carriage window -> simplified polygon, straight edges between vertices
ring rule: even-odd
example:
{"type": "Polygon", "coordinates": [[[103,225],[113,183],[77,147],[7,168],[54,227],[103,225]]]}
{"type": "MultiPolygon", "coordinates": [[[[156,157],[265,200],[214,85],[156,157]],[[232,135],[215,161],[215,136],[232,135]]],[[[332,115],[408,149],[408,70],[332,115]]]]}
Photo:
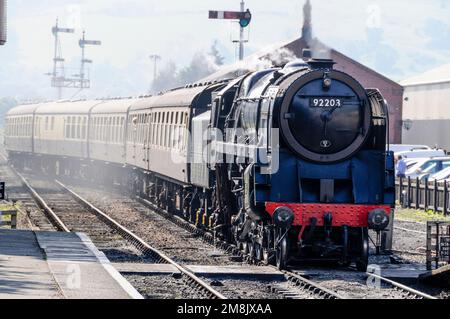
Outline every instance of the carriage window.
{"type": "Polygon", "coordinates": [[[77,134],[76,138],[79,139],[81,138],[81,117],[77,117],[77,134]]]}
{"type": "Polygon", "coordinates": [[[107,120],[107,130],[106,132],[107,136],[107,140],[109,143],[112,139],[111,128],[112,121],[112,117],[108,117],[107,120]]]}
{"type": "Polygon", "coordinates": [[[102,117],[102,127],[101,136],[101,140],[104,141],[106,140],[106,131],[107,127],[106,125],[107,121],[106,123],[106,118],[104,117],[102,117]]]}
{"type": "Polygon", "coordinates": [[[45,118],[45,130],[48,131],[49,129],[49,118],[47,115],[45,118]]]}
{"type": "Polygon", "coordinates": [[[98,141],[100,141],[101,137],[100,139],[101,129],[101,118],[99,117],[98,116],[96,124],[96,128],[97,134],[96,132],[97,140],[98,141]]]}
{"type": "Polygon", "coordinates": [[[137,129],[136,136],[136,143],[139,143],[140,137],[140,126],[141,116],[140,113],[137,117],[137,124],[136,131],[137,129]]]}
{"type": "Polygon", "coordinates": [[[116,118],[115,116],[111,118],[111,142],[114,143],[116,142],[116,118]]]}
{"type": "Polygon", "coordinates": [[[162,128],[160,144],[163,148],[164,147],[165,139],[165,128],[166,124],[165,126],[166,120],[166,112],[163,112],[162,115],[162,128]]]}
{"type": "Polygon", "coordinates": [[[51,118],[51,129],[53,132],[55,123],[55,118],[53,115],[51,118]]]}
{"type": "Polygon", "coordinates": [[[116,117],[116,142],[118,143],[120,140],[120,134],[121,128],[120,123],[121,119],[120,117],[116,117]]]}
{"type": "Polygon", "coordinates": [[[121,117],[117,117],[117,143],[121,143],[121,136],[122,126],[121,122],[122,118],[121,117]]]}
{"type": "Polygon", "coordinates": [[[143,143],[144,137],[145,120],[145,114],[141,114],[140,132],[139,141],[141,143],[143,143]]]}
{"type": "Polygon", "coordinates": [[[87,131],[87,118],[85,117],[83,117],[82,132],[82,136],[80,137],[84,140],[86,139],[87,131]]]}
{"type": "Polygon", "coordinates": [[[139,119],[139,128],[138,143],[142,144],[143,132],[144,115],[145,114],[140,114],[139,119]]]}
{"type": "MultiPolygon", "coordinates": [[[[68,119],[68,137],[70,140],[71,136],[71,132],[72,122],[72,117],[69,116],[68,119]]],[[[39,127],[39,122],[38,125],[39,127]]]]}
{"type": "Polygon", "coordinates": [[[96,117],[92,118],[91,124],[91,128],[90,133],[92,139],[95,140],[96,140],[96,118],[94,118],[96,117]]]}
{"type": "Polygon", "coordinates": [[[166,146],[167,134],[167,126],[169,118],[168,117],[168,113],[166,112],[164,112],[164,116],[163,131],[163,136],[162,145],[165,149],[166,146]]]}
{"type": "Polygon", "coordinates": [[[116,117],[116,143],[120,142],[120,132],[121,128],[120,123],[120,117],[116,117]]]}
{"type": "Polygon", "coordinates": [[[71,118],[71,129],[70,138],[74,139],[76,135],[76,117],[74,116],[72,117],[71,118]]]}
{"type": "Polygon", "coordinates": [[[120,141],[123,142],[124,140],[125,124],[125,117],[122,117],[121,120],[120,138],[120,141]]]}

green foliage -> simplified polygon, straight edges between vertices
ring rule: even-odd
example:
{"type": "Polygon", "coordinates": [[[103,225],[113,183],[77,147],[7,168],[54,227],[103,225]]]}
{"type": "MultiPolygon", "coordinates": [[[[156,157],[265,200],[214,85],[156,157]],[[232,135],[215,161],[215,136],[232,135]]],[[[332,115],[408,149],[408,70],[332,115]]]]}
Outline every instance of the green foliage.
{"type": "Polygon", "coordinates": [[[450,216],[446,216],[442,213],[435,212],[431,210],[423,211],[424,210],[406,209],[397,209],[396,212],[396,218],[413,221],[422,222],[433,221],[437,220],[446,221],[450,221],[450,216]]]}
{"type": "Polygon", "coordinates": [[[18,105],[18,103],[14,98],[8,97],[3,97],[5,98],[0,98],[0,127],[3,127],[4,122],[4,118],[7,112],[12,108],[18,105]]]}
{"type": "Polygon", "coordinates": [[[194,55],[189,65],[179,70],[177,68],[174,62],[171,61],[166,64],[160,71],[152,86],[152,93],[156,93],[170,89],[186,85],[187,84],[194,83],[202,79],[215,72],[218,68],[218,67],[224,63],[224,58],[221,56],[217,47],[217,41],[215,41],[209,53],[205,54],[199,52],[194,55]]]}

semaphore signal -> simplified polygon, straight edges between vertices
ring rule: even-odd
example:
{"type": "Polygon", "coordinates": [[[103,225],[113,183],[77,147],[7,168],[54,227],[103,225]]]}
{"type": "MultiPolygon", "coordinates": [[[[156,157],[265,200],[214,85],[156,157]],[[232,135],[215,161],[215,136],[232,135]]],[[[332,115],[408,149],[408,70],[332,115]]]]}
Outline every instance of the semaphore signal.
{"type": "Polygon", "coordinates": [[[239,41],[239,60],[243,60],[244,56],[244,43],[248,42],[244,38],[244,29],[250,25],[252,19],[252,15],[249,9],[245,10],[245,2],[242,0],[241,3],[241,11],[209,11],[209,19],[217,19],[234,20],[239,21],[240,29],[240,37],[239,41]]]}

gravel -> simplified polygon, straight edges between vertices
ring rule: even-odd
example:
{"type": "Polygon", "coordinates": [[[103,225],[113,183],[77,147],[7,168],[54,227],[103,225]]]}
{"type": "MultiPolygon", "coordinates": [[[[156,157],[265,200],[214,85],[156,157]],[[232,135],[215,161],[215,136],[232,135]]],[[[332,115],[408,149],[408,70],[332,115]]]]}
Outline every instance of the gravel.
{"type": "Polygon", "coordinates": [[[165,253],[171,258],[180,264],[189,265],[242,265],[242,262],[235,262],[230,260],[230,256],[206,243],[199,238],[187,231],[170,222],[139,203],[126,197],[99,191],[88,190],[84,188],[74,187],[73,189],[79,194],[95,205],[100,209],[132,231],[151,245],[165,253]]]}
{"type": "Polygon", "coordinates": [[[124,276],[138,291],[145,299],[204,299],[205,297],[197,291],[187,285],[182,278],[176,278],[172,276],[162,276],[158,275],[152,276],[130,275],[123,274],[124,276]]]}

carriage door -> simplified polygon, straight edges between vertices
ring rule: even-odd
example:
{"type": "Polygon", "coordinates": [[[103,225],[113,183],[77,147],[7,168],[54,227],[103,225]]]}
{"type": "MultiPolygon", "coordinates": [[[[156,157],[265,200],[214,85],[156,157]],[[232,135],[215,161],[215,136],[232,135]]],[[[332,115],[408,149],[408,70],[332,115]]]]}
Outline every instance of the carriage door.
{"type": "Polygon", "coordinates": [[[138,114],[135,114],[131,115],[131,142],[132,148],[131,152],[133,160],[133,164],[136,165],[137,163],[137,143],[138,123],[138,114]]]}
{"type": "Polygon", "coordinates": [[[145,126],[144,133],[144,142],[145,162],[145,166],[147,170],[150,170],[150,163],[151,143],[151,129],[153,120],[153,116],[152,113],[147,113],[146,116],[145,126]]]}

